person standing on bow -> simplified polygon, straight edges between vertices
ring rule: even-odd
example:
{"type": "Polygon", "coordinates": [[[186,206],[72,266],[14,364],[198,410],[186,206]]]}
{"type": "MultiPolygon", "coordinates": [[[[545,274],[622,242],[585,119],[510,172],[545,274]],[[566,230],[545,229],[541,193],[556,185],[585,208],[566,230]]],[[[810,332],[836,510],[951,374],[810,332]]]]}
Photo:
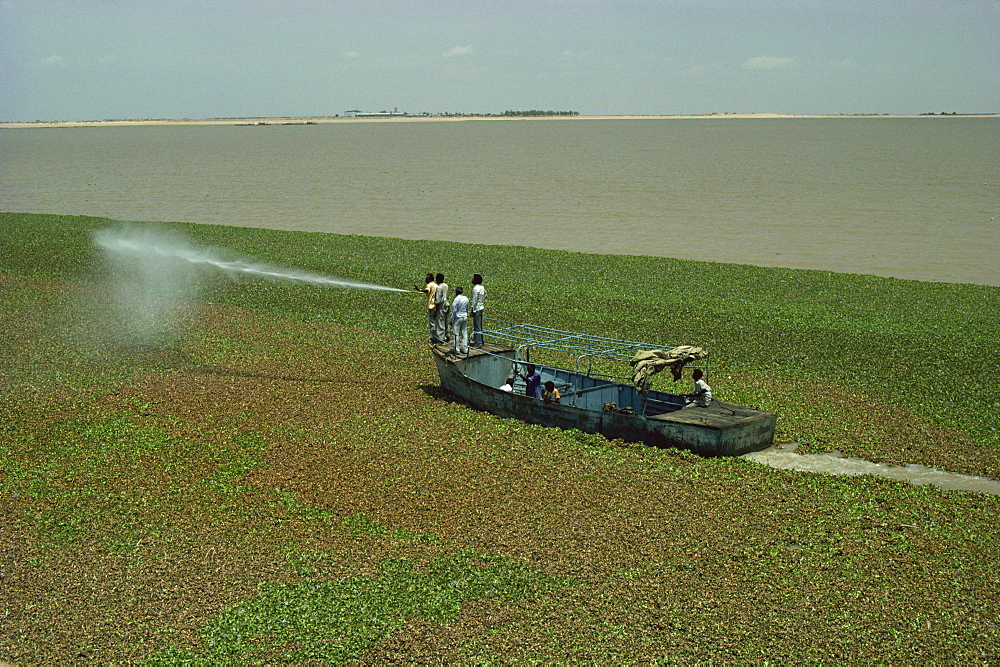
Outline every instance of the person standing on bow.
{"type": "Polygon", "coordinates": [[[445,280],[445,276],[439,272],[436,276],[437,289],[435,293],[435,304],[437,308],[437,319],[435,333],[437,339],[441,342],[447,342],[449,339],[449,329],[448,324],[450,307],[449,296],[449,287],[445,280]]]}
{"type": "Polygon", "coordinates": [[[472,280],[473,286],[470,307],[473,318],[473,332],[474,334],[472,347],[478,348],[483,346],[483,325],[484,305],[486,297],[486,290],[482,284],[483,280],[482,276],[478,273],[473,276],[472,280]]]}
{"type": "Polygon", "coordinates": [[[463,293],[463,289],[460,285],[455,288],[456,296],[452,304],[451,312],[452,332],[454,339],[453,352],[464,355],[468,355],[469,351],[468,340],[468,322],[469,300],[463,293]]]}
{"type": "Polygon", "coordinates": [[[424,288],[414,287],[415,291],[422,292],[427,295],[427,311],[430,339],[431,344],[440,343],[436,335],[437,319],[436,294],[438,285],[435,282],[433,274],[429,273],[426,276],[426,284],[424,288]]]}

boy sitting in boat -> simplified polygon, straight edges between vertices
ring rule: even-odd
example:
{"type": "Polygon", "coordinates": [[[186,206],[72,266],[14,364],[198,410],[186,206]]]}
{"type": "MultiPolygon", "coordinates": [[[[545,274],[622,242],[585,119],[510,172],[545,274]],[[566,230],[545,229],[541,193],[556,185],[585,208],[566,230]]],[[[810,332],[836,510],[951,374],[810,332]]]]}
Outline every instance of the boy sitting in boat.
{"type": "Polygon", "coordinates": [[[560,401],[560,394],[553,381],[549,380],[544,383],[544,390],[542,393],[543,402],[547,404],[558,404],[560,401]]]}
{"type": "Polygon", "coordinates": [[[695,382],[694,393],[682,395],[687,401],[685,407],[710,407],[712,400],[711,388],[703,378],[703,373],[701,369],[695,369],[692,374],[692,378],[695,382]]]}

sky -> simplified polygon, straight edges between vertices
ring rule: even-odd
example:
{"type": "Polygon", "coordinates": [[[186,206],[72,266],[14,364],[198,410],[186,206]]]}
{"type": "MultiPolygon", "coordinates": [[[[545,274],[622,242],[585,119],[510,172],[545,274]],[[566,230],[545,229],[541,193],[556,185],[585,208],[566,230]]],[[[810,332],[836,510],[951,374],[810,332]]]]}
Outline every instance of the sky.
{"type": "Polygon", "coordinates": [[[333,116],[352,109],[417,113],[500,113],[506,110],[576,111],[583,115],[755,113],[844,114],[997,113],[1000,103],[1000,0],[94,0],[0,0],[0,121],[333,116]]]}

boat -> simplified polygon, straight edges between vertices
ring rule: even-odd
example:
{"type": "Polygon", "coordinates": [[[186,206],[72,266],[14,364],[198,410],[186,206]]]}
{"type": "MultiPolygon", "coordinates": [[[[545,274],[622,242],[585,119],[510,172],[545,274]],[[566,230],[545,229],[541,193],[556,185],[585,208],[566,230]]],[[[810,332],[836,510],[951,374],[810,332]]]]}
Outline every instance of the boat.
{"type": "MultiPolygon", "coordinates": [[[[600,434],[610,439],[644,443],[651,446],[685,449],[702,456],[737,456],[769,447],[773,443],[776,413],[713,399],[708,407],[686,407],[685,396],[634,385],[630,377],[617,376],[606,369],[622,362],[633,363],[639,352],[656,350],[669,352],[682,346],[668,346],[587,335],[537,326],[494,321],[484,333],[484,345],[470,348],[468,354],[459,354],[447,344],[429,344],[444,389],[473,407],[506,418],[514,418],[529,423],[600,434]],[[561,402],[554,404],[524,395],[524,383],[520,376],[531,363],[541,375],[542,382],[552,381],[561,394],[561,402]],[[552,358],[574,369],[542,363],[544,355],[552,358]],[[501,389],[510,377],[516,378],[513,392],[501,389]]],[[[699,359],[681,358],[674,371],[679,368],[701,368],[707,377],[711,361],[707,355],[699,359]]]]}

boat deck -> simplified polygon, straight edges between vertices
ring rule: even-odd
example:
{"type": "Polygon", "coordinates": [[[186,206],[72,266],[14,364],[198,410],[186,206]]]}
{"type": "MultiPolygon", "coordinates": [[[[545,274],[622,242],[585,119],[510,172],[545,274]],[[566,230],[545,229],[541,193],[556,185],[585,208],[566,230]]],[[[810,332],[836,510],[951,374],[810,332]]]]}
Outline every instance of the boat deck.
{"type": "Polygon", "coordinates": [[[668,421],[685,424],[708,426],[715,428],[724,428],[745,422],[749,419],[759,418],[764,413],[758,410],[723,402],[715,399],[710,407],[693,407],[647,416],[651,420],[668,421]]]}

